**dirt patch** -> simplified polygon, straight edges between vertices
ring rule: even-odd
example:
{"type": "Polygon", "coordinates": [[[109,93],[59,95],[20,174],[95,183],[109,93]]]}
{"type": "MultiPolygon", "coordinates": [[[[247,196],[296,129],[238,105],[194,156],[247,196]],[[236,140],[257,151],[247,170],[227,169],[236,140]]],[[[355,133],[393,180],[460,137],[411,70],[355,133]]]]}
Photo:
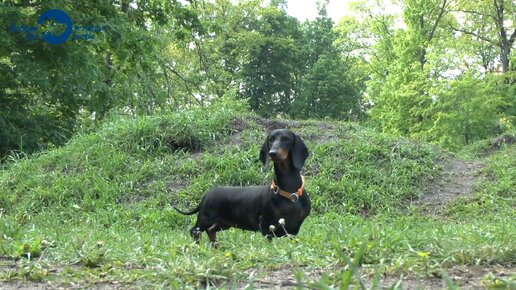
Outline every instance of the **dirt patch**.
{"type": "Polygon", "coordinates": [[[174,194],[183,189],[189,186],[189,184],[187,180],[181,179],[173,179],[166,181],[167,192],[171,194],[174,194]]]}
{"type": "MultiPolygon", "coordinates": [[[[230,140],[230,144],[238,146],[242,144],[241,136],[242,132],[253,127],[250,123],[250,121],[254,121],[264,132],[264,136],[274,130],[279,129],[291,129],[295,132],[297,128],[303,127],[303,122],[292,120],[275,120],[267,119],[255,116],[252,116],[245,119],[241,118],[234,119],[231,123],[230,127],[231,129],[230,140]]],[[[325,142],[331,140],[335,140],[339,139],[335,135],[336,127],[327,123],[320,121],[315,121],[312,125],[319,129],[313,133],[304,133],[302,137],[304,140],[308,140],[314,142],[325,142]]]]}
{"type": "Polygon", "coordinates": [[[483,163],[470,161],[465,161],[457,159],[451,156],[447,157],[441,162],[444,167],[443,171],[439,177],[429,182],[426,187],[423,194],[419,200],[415,202],[417,206],[421,206],[427,213],[434,213],[440,211],[446,205],[458,197],[467,197],[473,194],[475,186],[483,177],[480,171],[485,166],[483,163]]]}
{"type": "MultiPolygon", "coordinates": [[[[35,266],[32,264],[24,264],[20,262],[22,260],[0,257],[0,289],[5,290],[12,290],[16,289],[31,290],[64,289],[141,289],[141,287],[137,287],[133,284],[115,281],[101,282],[95,282],[81,281],[80,283],[68,281],[61,281],[51,278],[64,271],[65,266],[49,265],[42,263],[35,266]],[[35,276],[31,275],[32,272],[38,272],[35,276]]],[[[79,271],[82,267],[77,264],[68,264],[66,268],[72,269],[79,271]]]]}
{"type": "MultiPolygon", "coordinates": [[[[498,279],[503,279],[507,281],[516,278],[516,273],[514,269],[497,266],[456,266],[445,271],[451,281],[452,285],[461,289],[469,290],[476,289],[485,289],[496,285],[498,279]]],[[[449,289],[445,277],[416,277],[409,275],[399,277],[389,276],[385,276],[380,279],[380,289],[389,289],[398,286],[402,289],[449,289]]],[[[364,279],[364,284],[368,288],[371,286],[372,280],[364,279]]],[[[504,287],[499,289],[506,289],[504,287]]]]}
{"type": "Polygon", "coordinates": [[[249,122],[246,119],[242,118],[236,118],[232,120],[230,124],[231,133],[240,133],[244,131],[245,130],[250,128],[249,122]]]}
{"type": "MultiPolygon", "coordinates": [[[[286,289],[309,288],[306,282],[309,281],[318,281],[325,271],[321,269],[308,271],[306,268],[289,265],[284,265],[286,266],[273,270],[266,270],[262,271],[258,269],[250,269],[245,273],[248,277],[252,277],[251,281],[247,284],[253,286],[252,289],[286,289]],[[296,276],[297,272],[302,273],[300,282],[296,276]]],[[[237,286],[238,288],[245,289],[247,285],[242,284],[237,286]]]]}
{"type": "MultiPolygon", "coordinates": [[[[251,269],[246,272],[247,276],[254,278],[247,284],[237,284],[237,289],[243,289],[252,284],[252,289],[321,289],[312,284],[325,280],[320,278],[326,276],[335,281],[335,277],[342,275],[342,271],[335,269],[325,270],[321,269],[313,270],[309,270],[303,267],[296,267],[288,265],[282,268],[270,271],[261,272],[256,269],[251,269]],[[296,276],[297,272],[302,273],[300,281],[296,276]]],[[[507,281],[514,281],[516,278],[516,271],[512,268],[506,268],[499,266],[457,266],[446,270],[446,273],[454,285],[464,289],[484,289],[490,286],[494,286],[497,279],[503,279],[507,281]]],[[[445,277],[417,277],[413,275],[382,275],[376,289],[448,289],[445,277]]],[[[368,289],[372,288],[374,273],[360,275],[360,280],[363,286],[368,289]]],[[[353,283],[357,284],[356,276],[353,283]]]]}
{"type": "Polygon", "coordinates": [[[76,285],[72,283],[61,284],[52,282],[29,282],[18,281],[5,283],[0,282],[0,289],[5,290],[13,290],[17,289],[30,290],[48,290],[63,289],[61,290],[70,289],[95,289],[99,290],[132,289],[142,289],[142,288],[132,285],[120,283],[97,283],[89,284],[85,283],[80,285],[76,285]]]}
{"type": "Polygon", "coordinates": [[[290,129],[294,128],[299,127],[301,123],[299,121],[287,120],[273,120],[257,117],[255,122],[260,126],[265,128],[266,132],[269,132],[278,129],[282,129],[286,128],[290,129]]]}
{"type": "Polygon", "coordinates": [[[249,123],[246,119],[242,118],[236,118],[231,122],[230,126],[231,130],[230,137],[230,144],[235,145],[233,146],[238,146],[242,145],[242,138],[241,136],[243,131],[248,129],[252,127],[250,125],[249,123]]]}
{"type": "MultiPolygon", "coordinates": [[[[223,279],[210,285],[216,288],[224,288],[243,289],[251,287],[251,289],[322,289],[314,284],[322,281],[321,285],[336,286],[324,281],[336,281],[342,274],[342,269],[309,269],[304,266],[285,265],[280,268],[272,270],[263,270],[255,268],[247,270],[243,274],[249,278],[247,283],[243,278],[241,282],[234,283],[227,279],[223,279]]],[[[498,266],[457,266],[445,270],[453,285],[465,289],[485,289],[496,285],[500,286],[500,281],[504,280],[514,283],[516,279],[516,269],[498,266]]],[[[147,288],[144,280],[135,284],[116,281],[89,283],[85,280],[79,285],[70,282],[50,281],[31,281],[22,279],[5,282],[0,281],[0,289],[136,289],[147,288]]],[[[374,289],[448,289],[444,277],[419,277],[410,275],[384,275],[380,277],[380,281],[374,289]]],[[[17,266],[16,261],[0,258],[0,274],[15,270],[17,266]]],[[[361,284],[369,290],[372,286],[374,274],[370,271],[362,271],[367,272],[360,275],[361,284]]],[[[59,273],[63,268],[47,269],[50,273],[59,273]]],[[[509,285],[498,289],[512,289],[509,285]]],[[[354,285],[359,284],[354,276],[354,285]]]]}
{"type": "MultiPolygon", "coordinates": [[[[270,132],[277,129],[290,128],[298,127],[301,123],[297,121],[285,120],[272,120],[259,117],[255,116],[252,116],[245,119],[241,118],[234,119],[231,123],[230,127],[231,131],[229,143],[232,146],[241,146],[243,142],[242,141],[242,132],[252,127],[249,121],[254,121],[258,126],[263,128],[264,133],[263,138],[270,132]]],[[[263,136],[259,136],[260,142],[262,137],[263,136]]]]}

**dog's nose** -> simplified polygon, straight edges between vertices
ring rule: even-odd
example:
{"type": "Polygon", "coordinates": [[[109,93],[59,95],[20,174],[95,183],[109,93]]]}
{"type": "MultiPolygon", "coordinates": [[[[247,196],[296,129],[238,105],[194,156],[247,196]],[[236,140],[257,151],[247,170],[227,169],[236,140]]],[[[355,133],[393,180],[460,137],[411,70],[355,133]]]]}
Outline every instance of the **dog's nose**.
{"type": "Polygon", "coordinates": [[[278,156],[278,152],[276,151],[270,151],[269,154],[270,157],[274,159],[278,156]]]}

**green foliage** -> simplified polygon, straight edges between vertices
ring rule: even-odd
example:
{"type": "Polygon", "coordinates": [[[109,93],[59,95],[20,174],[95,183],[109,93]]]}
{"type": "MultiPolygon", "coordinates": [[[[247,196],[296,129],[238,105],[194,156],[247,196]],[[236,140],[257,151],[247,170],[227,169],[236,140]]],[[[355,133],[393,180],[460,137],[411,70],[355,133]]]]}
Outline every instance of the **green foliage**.
{"type": "MultiPolygon", "coordinates": [[[[241,102],[227,102],[217,102],[206,110],[198,108],[179,113],[137,118],[120,118],[108,123],[97,133],[75,137],[67,147],[39,157],[40,166],[29,170],[30,163],[19,162],[12,165],[12,172],[2,182],[4,191],[0,200],[0,205],[5,209],[28,208],[37,213],[43,207],[66,205],[75,205],[88,211],[114,204],[125,203],[135,195],[139,198],[149,198],[160,192],[166,192],[167,183],[172,184],[188,180],[189,187],[176,189],[177,195],[193,203],[210,187],[217,184],[247,185],[261,183],[257,153],[262,140],[252,136],[262,136],[257,130],[243,134],[242,147],[217,149],[212,147],[213,142],[226,139],[230,131],[233,118],[242,114],[241,102]],[[197,152],[201,150],[210,150],[194,160],[180,152],[197,152]],[[156,182],[157,176],[166,172],[170,175],[166,182],[156,182]],[[58,165],[53,163],[61,159],[66,162],[58,165]]],[[[307,141],[312,147],[313,154],[307,165],[308,190],[321,193],[314,195],[313,201],[318,212],[333,211],[372,214],[376,214],[388,208],[392,209],[417,196],[414,186],[431,172],[434,155],[429,147],[402,142],[385,136],[377,137],[373,132],[361,131],[351,127],[335,131],[334,137],[347,141],[331,141],[318,144],[307,141]],[[326,158],[330,153],[347,161],[341,164],[335,164],[326,158]]],[[[322,137],[315,123],[304,129],[315,141],[322,137]]]]}
{"type": "Polygon", "coordinates": [[[497,84],[496,79],[479,82],[478,78],[471,75],[467,75],[460,79],[446,84],[442,90],[435,93],[436,99],[433,105],[434,114],[432,114],[433,124],[432,128],[426,133],[428,139],[433,140],[440,145],[450,149],[455,150],[479,140],[485,139],[499,132],[500,127],[499,123],[502,117],[499,108],[505,105],[504,98],[497,89],[497,84]]]}
{"type": "MultiPolygon", "coordinates": [[[[431,148],[423,144],[416,144],[403,140],[396,139],[370,131],[350,126],[343,126],[333,132],[334,139],[321,143],[317,142],[313,144],[312,154],[307,164],[307,172],[314,172],[313,176],[306,177],[311,181],[307,187],[310,192],[317,192],[312,198],[314,205],[315,211],[325,212],[332,211],[369,215],[392,210],[400,207],[409,200],[418,197],[420,192],[416,187],[426,178],[434,172],[433,163],[436,156],[431,148]],[[335,158],[343,161],[336,163],[335,158]]],[[[314,127],[310,132],[316,136],[318,128],[314,127]]]]}
{"type": "Polygon", "coordinates": [[[340,55],[351,52],[339,44],[347,41],[352,37],[342,32],[344,28],[338,33],[331,18],[327,14],[325,3],[319,5],[319,16],[313,21],[308,21],[303,24],[304,44],[302,50],[306,71],[300,83],[300,94],[293,102],[293,115],[297,118],[313,118],[356,119],[361,116],[362,112],[360,92],[360,81],[355,79],[355,75],[351,71],[356,57],[348,56],[346,62],[340,55]]]}
{"type": "MultiPolygon", "coordinates": [[[[336,26],[327,13],[328,1],[318,2],[318,18],[302,22],[288,15],[285,1],[244,0],[192,1],[183,2],[159,0],[117,4],[67,0],[54,2],[7,2],[0,5],[0,14],[5,28],[12,24],[33,25],[40,13],[53,6],[68,12],[75,25],[97,25],[103,29],[90,40],[70,40],[61,45],[53,45],[40,41],[27,41],[24,34],[2,29],[0,35],[4,41],[0,45],[0,156],[4,157],[14,151],[33,153],[53,145],[61,145],[88,123],[104,119],[112,111],[142,115],[196,105],[205,106],[215,99],[234,95],[247,100],[252,110],[263,116],[287,115],[297,118],[363,119],[366,109],[372,122],[386,132],[431,141],[455,150],[478,139],[491,137],[514,126],[515,112],[514,52],[514,2],[509,0],[469,2],[456,8],[449,0],[407,0],[400,2],[401,13],[391,13],[377,1],[364,1],[354,4],[356,16],[347,16],[336,26]],[[469,126],[463,115],[449,109],[456,106],[464,113],[477,105],[487,107],[469,126]],[[459,90],[462,86],[475,100],[468,100],[459,90]],[[487,95],[493,96],[493,103],[487,104],[487,95]]],[[[53,29],[51,25],[42,25],[37,33],[53,29]]]]}
{"type": "MultiPolygon", "coordinates": [[[[279,113],[293,114],[292,104],[296,99],[297,113],[301,118],[316,117],[348,117],[350,107],[359,112],[358,93],[354,88],[353,77],[341,82],[350,68],[338,60],[332,67],[332,76],[318,84],[316,79],[331,59],[340,57],[333,43],[336,38],[331,19],[327,16],[323,4],[320,17],[316,21],[302,25],[294,18],[286,14],[284,5],[280,2],[246,1],[235,3],[228,1],[201,1],[185,5],[160,1],[135,5],[120,5],[104,4],[95,6],[96,13],[91,17],[92,4],[85,2],[68,14],[78,23],[91,23],[100,25],[105,29],[90,42],[73,41],[61,46],[49,46],[40,54],[27,50],[18,56],[12,46],[5,45],[3,58],[6,75],[19,76],[20,81],[13,82],[8,78],[6,92],[22,95],[29,82],[36,84],[29,99],[39,100],[46,90],[52,98],[41,102],[42,107],[20,105],[9,109],[19,112],[0,122],[5,128],[3,142],[4,154],[14,149],[32,152],[49,143],[63,144],[81,124],[81,117],[103,119],[110,110],[122,108],[135,114],[164,110],[194,103],[203,105],[216,98],[234,94],[249,101],[251,108],[262,115],[271,116],[279,113]],[[304,107],[304,100],[314,94],[323,94],[325,106],[309,109],[304,107]],[[311,82],[303,82],[304,77],[324,54],[326,60],[318,64],[309,75],[311,82]],[[26,118],[27,111],[44,113],[43,118],[26,118]],[[331,114],[326,114],[325,109],[330,101],[337,105],[331,114]],[[28,137],[24,140],[13,134],[17,130],[23,130],[28,137]],[[30,68],[28,59],[36,59],[35,68],[30,68]],[[30,130],[39,128],[33,124],[45,125],[35,133],[30,130]],[[44,76],[50,73],[54,76],[51,82],[44,76]],[[317,114],[300,114],[313,109],[317,114]],[[58,78],[68,74],[69,78],[58,78]],[[317,86],[326,87],[318,91],[317,86]],[[299,96],[305,90],[304,97],[299,96]]],[[[8,22],[23,18],[22,13],[33,15],[47,8],[40,4],[36,6],[9,6],[4,12],[8,22]]],[[[11,34],[5,36],[23,41],[22,35],[11,34]]],[[[25,45],[37,47],[44,46],[42,42],[33,42],[25,45]]],[[[66,10],[70,4],[65,1],[59,8],[66,10]]],[[[13,95],[9,100],[20,98],[13,95]]]]}
{"type": "MultiPolygon", "coordinates": [[[[201,94],[202,102],[212,96],[219,97],[225,94],[236,92],[239,97],[248,101],[252,110],[261,115],[268,117],[280,114],[294,116],[301,119],[330,117],[342,119],[355,118],[361,115],[360,96],[361,82],[352,71],[355,62],[342,60],[341,51],[336,43],[337,34],[333,26],[333,22],[326,14],[326,4],[321,5],[318,18],[314,21],[306,21],[302,23],[287,14],[281,1],[268,3],[259,1],[241,1],[233,4],[229,1],[200,1],[196,7],[204,34],[200,37],[196,36],[173,45],[170,54],[174,61],[168,66],[173,66],[177,75],[182,75],[185,82],[186,94],[201,94]],[[192,65],[200,70],[201,74],[192,70],[192,65]]],[[[342,41],[348,40],[341,36],[342,41]]],[[[357,58],[349,57],[352,61],[357,58]]]]}
{"type": "MultiPolygon", "coordinates": [[[[156,58],[165,42],[172,40],[158,35],[158,31],[168,27],[171,32],[197,28],[194,15],[181,13],[185,8],[179,2],[157,1],[131,6],[127,3],[120,5],[107,2],[99,3],[88,1],[31,2],[0,3],[0,17],[2,21],[0,54],[0,157],[12,151],[36,152],[51,144],[62,145],[76,130],[80,122],[80,117],[86,115],[100,120],[113,108],[130,108],[134,111],[147,112],[161,106],[163,108],[171,96],[155,96],[152,79],[158,81],[163,74],[156,72],[156,58]],[[49,44],[43,41],[26,39],[25,33],[15,33],[6,29],[11,25],[33,27],[39,15],[45,10],[56,7],[66,12],[74,24],[84,27],[94,25],[102,28],[91,40],[71,39],[60,45],[49,44]]],[[[37,32],[39,36],[46,30],[41,26],[37,32]]]]}
{"type": "MultiPolygon", "coordinates": [[[[514,89],[513,72],[505,59],[511,59],[511,49],[506,48],[515,38],[508,39],[509,31],[514,31],[514,21],[504,21],[514,18],[505,12],[514,8],[514,4],[506,1],[469,3],[456,12],[449,1],[411,1],[403,1],[403,27],[395,22],[396,16],[385,12],[378,12],[362,23],[362,28],[370,30],[374,44],[362,50],[362,58],[371,65],[370,78],[367,83],[367,95],[372,107],[369,112],[372,121],[384,131],[434,142],[449,149],[456,150],[477,140],[492,137],[513,126],[514,113],[513,108],[514,89]],[[501,75],[492,74],[500,71],[501,75]]],[[[357,7],[361,13],[366,13],[375,4],[367,3],[357,7]]],[[[386,7],[376,7],[380,11],[386,7]]],[[[353,25],[348,21],[345,25],[353,25]]]]}
{"type": "Polygon", "coordinates": [[[338,59],[332,58],[326,55],[320,55],[318,60],[306,75],[303,80],[303,90],[300,96],[293,105],[299,109],[293,114],[297,117],[321,118],[328,117],[336,119],[347,119],[360,115],[360,103],[357,97],[358,93],[351,81],[347,79],[345,72],[346,67],[338,59]]]}
{"type": "Polygon", "coordinates": [[[230,1],[196,1],[190,9],[196,12],[202,35],[189,37],[169,43],[169,48],[163,61],[168,71],[167,84],[170,82],[175,83],[173,93],[179,96],[199,93],[202,97],[202,101],[210,97],[221,97],[227,94],[237,92],[243,79],[243,73],[242,69],[253,57],[252,53],[261,44],[264,37],[261,33],[250,28],[255,26],[261,9],[260,1],[241,1],[235,4],[230,1]]]}
{"type": "Polygon", "coordinates": [[[511,58],[515,56],[512,51],[516,40],[516,17],[514,12],[516,8],[516,3],[507,0],[491,1],[482,0],[472,3],[468,3],[458,11],[467,12],[463,14],[465,18],[460,26],[456,24],[451,26],[454,31],[458,31],[468,40],[468,44],[464,49],[471,51],[478,58],[480,63],[486,70],[497,71],[508,74],[508,76],[514,83],[514,77],[509,74],[515,71],[516,66],[510,64],[511,58]],[[498,69],[493,67],[498,65],[498,69]]]}
{"type": "Polygon", "coordinates": [[[243,66],[243,84],[239,95],[243,98],[247,98],[252,109],[261,115],[269,117],[279,113],[291,113],[291,101],[298,95],[297,81],[301,77],[300,66],[301,55],[299,46],[301,35],[298,20],[288,15],[284,9],[272,5],[262,9],[259,14],[260,20],[256,21],[253,29],[261,34],[260,41],[250,52],[253,57],[243,66]]]}

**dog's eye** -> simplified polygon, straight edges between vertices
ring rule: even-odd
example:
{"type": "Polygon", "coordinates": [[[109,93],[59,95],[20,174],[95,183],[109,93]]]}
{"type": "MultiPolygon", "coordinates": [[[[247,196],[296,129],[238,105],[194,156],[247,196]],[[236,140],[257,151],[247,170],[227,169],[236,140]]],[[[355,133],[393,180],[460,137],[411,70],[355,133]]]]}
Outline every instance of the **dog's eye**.
{"type": "Polygon", "coordinates": [[[275,136],[270,136],[269,138],[269,142],[271,142],[271,143],[275,141],[275,136]]]}

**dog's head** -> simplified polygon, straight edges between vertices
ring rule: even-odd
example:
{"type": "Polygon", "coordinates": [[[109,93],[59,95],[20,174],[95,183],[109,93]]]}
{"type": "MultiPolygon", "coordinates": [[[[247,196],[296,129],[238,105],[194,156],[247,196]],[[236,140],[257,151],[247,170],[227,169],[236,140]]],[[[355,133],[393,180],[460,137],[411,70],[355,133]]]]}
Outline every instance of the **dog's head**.
{"type": "Polygon", "coordinates": [[[287,129],[278,129],[271,132],[267,137],[260,151],[260,159],[264,166],[265,171],[268,167],[269,160],[271,160],[275,163],[282,164],[288,167],[292,164],[297,170],[301,170],[305,162],[309,155],[307,147],[298,135],[287,129]]]}

